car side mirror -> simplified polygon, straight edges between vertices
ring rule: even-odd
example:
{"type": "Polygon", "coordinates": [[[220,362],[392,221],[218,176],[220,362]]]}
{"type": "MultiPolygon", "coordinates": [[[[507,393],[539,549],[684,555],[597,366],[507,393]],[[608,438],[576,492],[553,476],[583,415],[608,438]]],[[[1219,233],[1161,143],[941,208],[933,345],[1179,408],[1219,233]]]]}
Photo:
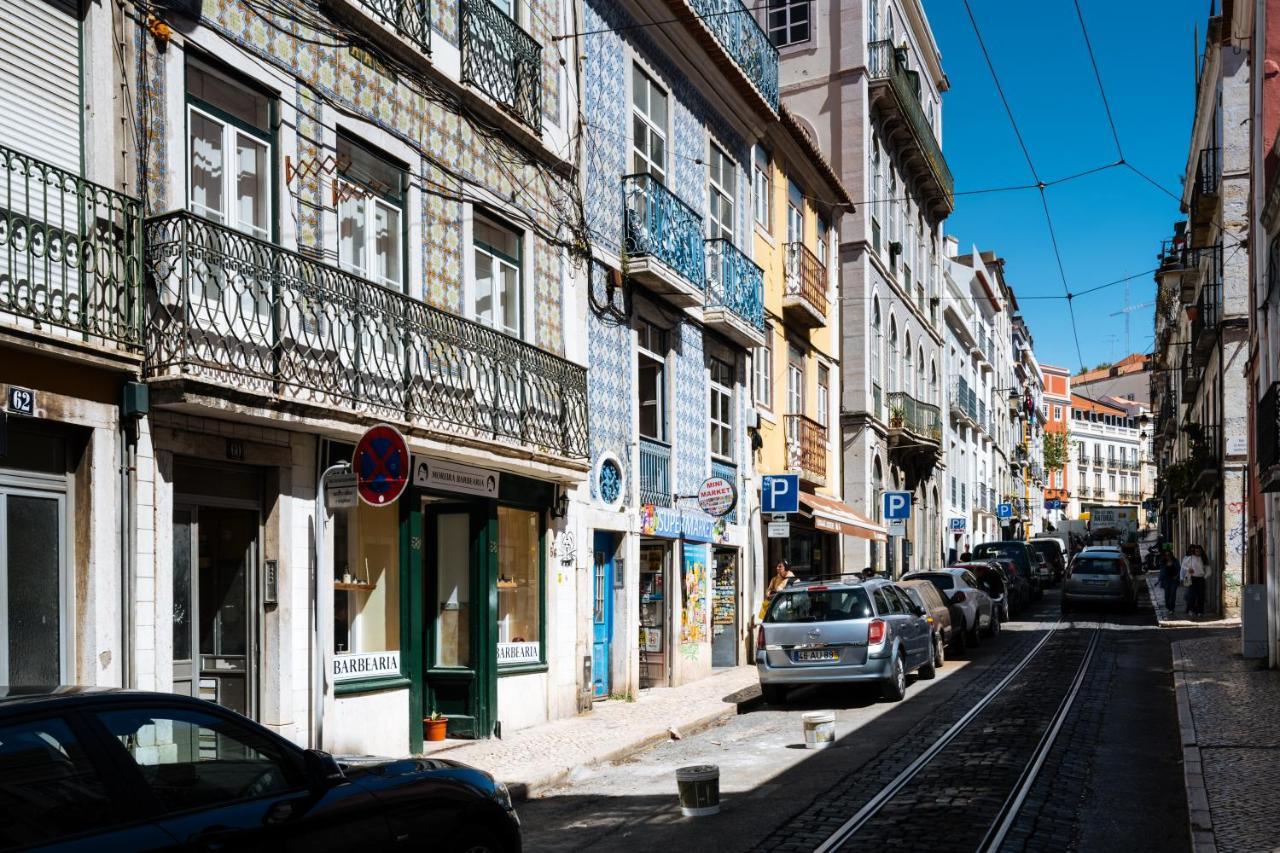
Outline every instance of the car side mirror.
{"type": "Polygon", "coordinates": [[[304,770],[309,786],[315,789],[328,789],[342,782],[345,778],[345,773],[334,757],[329,753],[314,749],[306,749],[304,753],[304,770]]]}

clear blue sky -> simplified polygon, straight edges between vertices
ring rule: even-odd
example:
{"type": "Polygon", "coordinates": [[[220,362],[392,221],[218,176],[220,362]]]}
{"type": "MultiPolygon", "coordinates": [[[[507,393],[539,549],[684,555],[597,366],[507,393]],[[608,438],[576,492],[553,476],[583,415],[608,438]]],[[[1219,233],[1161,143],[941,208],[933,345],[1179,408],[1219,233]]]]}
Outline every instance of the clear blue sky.
{"type": "MultiPolygon", "coordinates": [[[[970,4],[1037,171],[1046,182],[1117,160],[1117,154],[1072,0],[970,0],[970,4]]],[[[1210,0],[1079,0],[1126,159],[1173,192],[1180,192],[1194,105],[1194,30],[1198,26],[1202,45],[1210,0]]],[[[1047,189],[1068,284],[1072,292],[1154,268],[1160,240],[1168,236],[1179,215],[1177,203],[1125,168],[1117,168],[1047,189]]],[[[1032,183],[1028,166],[1005,113],[961,0],[924,0],[951,87],[943,96],[944,152],[959,191],[1032,183]]],[[[1019,297],[1063,292],[1037,190],[958,196],[944,230],[959,240],[962,254],[974,245],[1007,258],[1006,275],[1019,297]]],[[[1081,350],[1088,366],[1125,355],[1123,317],[1109,315],[1123,306],[1123,284],[1074,300],[1081,350]]],[[[1021,303],[1040,362],[1080,368],[1064,300],[1025,299],[1021,303]]],[[[1148,351],[1152,344],[1152,309],[1148,307],[1131,313],[1131,351],[1148,351]]],[[[1154,281],[1148,275],[1130,283],[1131,305],[1154,300],[1154,281]]]]}

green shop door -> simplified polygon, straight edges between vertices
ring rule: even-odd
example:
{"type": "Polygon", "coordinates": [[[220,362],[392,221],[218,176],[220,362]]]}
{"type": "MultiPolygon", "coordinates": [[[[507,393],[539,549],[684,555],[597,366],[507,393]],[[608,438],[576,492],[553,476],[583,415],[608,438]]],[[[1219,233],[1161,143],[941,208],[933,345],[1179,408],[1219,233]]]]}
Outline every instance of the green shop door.
{"type": "Polygon", "coordinates": [[[496,669],[493,613],[496,607],[496,522],[492,519],[488,503],[435,503],[428,499],[424,502],[425,570],[426,685],[423,718],[436,711],[448,717],[448,736],[485,738],[493,733],[493,711],[496,707],[496,669]]]}

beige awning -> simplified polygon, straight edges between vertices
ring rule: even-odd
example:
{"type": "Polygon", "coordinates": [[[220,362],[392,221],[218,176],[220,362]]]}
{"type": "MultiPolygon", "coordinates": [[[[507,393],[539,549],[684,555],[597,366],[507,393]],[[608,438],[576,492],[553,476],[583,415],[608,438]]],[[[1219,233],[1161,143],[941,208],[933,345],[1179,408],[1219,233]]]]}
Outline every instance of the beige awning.
{"type": "Polygon", "coordinates": [[[887,529],[861,515],[846,504],[835,499],[802,491],[799,496],[801,503],[811,511],[815,528],[826,532],[841,533],[874,541],[887,542],[887,529]]]}

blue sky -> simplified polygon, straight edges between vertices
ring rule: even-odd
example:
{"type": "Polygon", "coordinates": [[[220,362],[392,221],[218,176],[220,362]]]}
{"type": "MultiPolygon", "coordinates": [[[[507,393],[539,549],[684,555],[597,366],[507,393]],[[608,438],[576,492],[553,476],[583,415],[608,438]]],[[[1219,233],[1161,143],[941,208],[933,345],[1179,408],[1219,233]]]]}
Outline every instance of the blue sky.
{"type": "MultiPolygon", "coordinates": [[[[1037,172],[1046,182],[1118,160],[1072,0],[969,0],[1037,172]]],[[[1178,193],[1186,161],[1194,99],[1194,30],[1198,26],[1202,45],[1209,0],[1080,0],[1126,160],[1174,192],[1178,193]]],[[[1157,250],[1179,216],[1177,203],[1125,168],[1116,168],[1047,189],[1069,289],[1075,291],[1154,268],[1157,250]]],[[[1029,170],[998,96],[961,0],[924,0],[951,87],[943,96],[944,152],[958,191],[1032,183],[1029,170]]],[[[973,244],[1007,258],[1006,275],[1019,297],[1063,293],[1038,191],[1026,190],[959,197],[944,230],[959,239],[962,254],[973,244]]],[[[1124,318],[1109,316],[1123,306],[1124,286],[1120,285],[1074,300],[1082,357],[1089,366],[1125,355],[1124,318]]],[[[1040,362],[1080,369],[1064,300],[1022,300],[1040,362]]],[[[1152,308],[1131,313],[1131,352],[1151,349],[1152,308]]],[[[1154,299],[1154,280],[1145,276],[1130,283],[1130,302],[1135,305],[1154,299]]]]}

